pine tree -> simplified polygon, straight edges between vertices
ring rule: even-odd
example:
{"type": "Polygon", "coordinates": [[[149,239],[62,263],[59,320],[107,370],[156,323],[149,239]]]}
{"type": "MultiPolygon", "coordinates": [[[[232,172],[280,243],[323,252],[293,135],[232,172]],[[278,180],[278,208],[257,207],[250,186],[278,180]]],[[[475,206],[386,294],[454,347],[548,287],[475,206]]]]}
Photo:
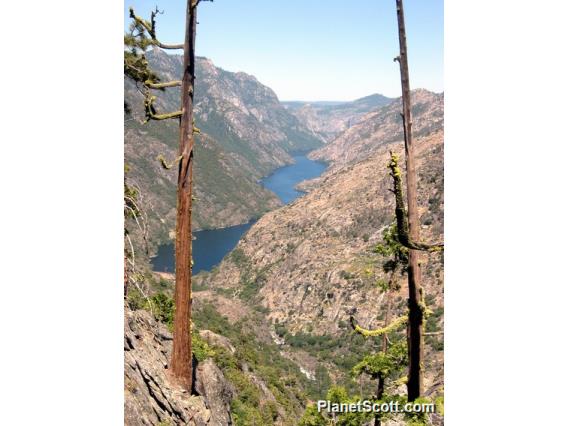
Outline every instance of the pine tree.
{"type": "Polygon", "coordinates": [[[441,244],[430,246],[420,242],[420,226],[417,199],[417,179],[412,130],[411,102],[406,37],[403,4],[402,0],[396,0],[400,53],[395,59],[400,65],[403,110],[402,114],[405,148],[406,176],[408,212],[406,213],[402,196],[402,184],[400,178],[401,174],[395,156],[391,154],[391,170],[395,185],[394,191],[397,203],[396,215],[400,242],[409,248],[408,281],[409,287],[409,300],[408,349],[409,353],[408,400],[413,401],[423,395],[424,389],[423,381],[424,323],[425,308],[423,290],[421,283],[421,272],[419,260],[419,250],[435,251],[444,249],[441,244]]]}
{"type": "Polygon", "coordinates": [[[202,0],[188,0],[186,8],[185,35],[184,44],[168,45],[159,41],[156,34],[156,17],[159,12],[157,8],[152,12],[150,21],[138,17],[130,8],[130,16],[133,21],[129,33],[125,35],[125,45],[124,72],[126,76],[141,84],[143,92],[146,121],[153,120],[180,119],[179,156],[169,165],[163,157],[159,157],[163,167],[169,169],[178,164],[178,174],[175,261],[176,265],[175,288],[175,309],[173,339],[173,349],[170,370],[173,377],[183,388],[191,393],[192,387],[191,307],[192,249],[192,200],[194,149],[194,134],[199,132],[193,125],[193,103],[195,76],[195,45],[197,16],[197,7],[202,0]],[[145,56],[145,52],[150,46],[165,49],[184,49],[182,81],[161,82],[155,72],[151,70],[145,56]],[[153,91],[181,86],[181,110],[165,113],[158,113],[154,104],[156,99],[153,91]]]}
{"type": "MultiPolygon", "coordinates": [[[[388,336],[389,332],[394,331],[407,323],[408,315],[403,315],[391,323],[392,298],[394,292],[400,288],[398,284],[398,277],[403,275],[407,272],[408,260],[408,249],[398,241],[397,223],[387,227],[383,232],[383,242],[375,247],[374,252],[379,254],[386,259],[382,265],[382,269],[389,276],[388,281],[379,280],[378,284],[385,293],[387,298],[384,323],[382,328],[374,330],[366,330],[357,325],[352,317],[351,323],[355,331],[367,337],[374,336],[382,336],[381,352],[367,356],[353,368],[352,373],[356,375],[366,374],[377,381],[376,399],[381,400],[385,395],[385,386],[387,378],[407,363],[407,356],[401,356],[406,347],[399,345],[389,351],[389,341],[388,336]]],[[[374,422],[375,426],[381,426],[381,414],[376,412],[374,422]]]]}
{"type": "MultiPolygon", "coordinates": [[[[407,51],[403,4],[402,0],[396,0],[399,35],[400,55],[397,59],[400,65],[402,92],[403,113],[402,113],[404,129],[408,209],[409,237],[415,241],[419,241],[419,222],[417,202],[417,187],[412,130],[411,105],[407,51]]],[[[411,402],[423,394],[423,316],[419,307],[422,301],[421,272],[419,262],[419,252],[411,248],[409,255],[408,277],[409,289],[409,305],[408,348],[409,354],[408,398],[411,402]]]]}

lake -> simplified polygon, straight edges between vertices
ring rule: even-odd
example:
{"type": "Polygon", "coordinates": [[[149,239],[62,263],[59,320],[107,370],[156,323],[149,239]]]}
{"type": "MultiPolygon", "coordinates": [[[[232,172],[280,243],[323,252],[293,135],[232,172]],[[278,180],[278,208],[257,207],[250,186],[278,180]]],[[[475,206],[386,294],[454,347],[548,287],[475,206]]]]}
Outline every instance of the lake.
{"type": "Polygon", "coordinates": [[[262,180],[262,185],[276,194],[284,204],[288,204],[303,194],[303,193],[295,189],[295,186],[302,181],[315,178],[321,175],[328,165],[311,160],[305,155],[297,155],[293,157],[296,163],[278,169],[272,174],[262,180]]]}
{"type": "MultiPolygon", "coordinates": [[[[243,234],[253,225],[255,220],[248,223],[230,227],[211,230],[206,230],[194,232],[193,249],[193,256],[194,262],[193,271],[194,275],[201,271],[209,271],[221,261],[225,255],[234,248],[243,234]]],[[[296,185],[302,181],[320,176],[327,167],[324,163],[313,161],[307,158],[306,154],[293,155],[295,163],[278,169],[273,173],[261,181],[262,185],[276,194],[284,204],[288,204],[303,194],[295,189],[296,185]]],[[[152,260],[153,270],[160,272],[175,273],[174,252],[174,243],[159,246],[157,255],[152,260]]]]}

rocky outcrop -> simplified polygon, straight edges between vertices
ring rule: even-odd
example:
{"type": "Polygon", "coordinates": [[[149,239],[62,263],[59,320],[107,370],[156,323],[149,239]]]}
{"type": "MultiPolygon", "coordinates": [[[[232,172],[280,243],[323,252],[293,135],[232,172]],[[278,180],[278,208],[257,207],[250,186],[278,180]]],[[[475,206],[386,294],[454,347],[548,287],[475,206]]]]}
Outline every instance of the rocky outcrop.
{"type": "Polygon", "coordinates": [[[233,387],[225,378],[222,372],[215,364],[212,359],[208,359],[198,364],[196,374],[197,378],[196,383],[196,392],[203,397],[209,410],[211,415],[208,425],[215,426],[224,426],[232,424],[230,410],[230,402],[235,392],[233,387]]]}
{"type": "Polygon", "coordinates": [[[231,343],[229,339],[225,337],[215,333],[209,330],[200,330],[199,333],[200,335],[209,345],[222,347],[222,348],[226,349],[229,353],[234,354],[236,351],[235,347],[231,343]]]}
{"type": "Polygon", "coordinates": [[[178,425],[201,426],[222,426],[232,424],[230,414],[230,402],[234,393],[233,387],[227,381],[218,367],[209,359],[195,365],[196,376],[195,383],[196,395],[190,395],[171,381],[167,370],[172,344],[172,336],[164,325],[157,323],[149,312],[141,310],[133,311],[125,307],[124,365],[125,425],[178,425]]]}

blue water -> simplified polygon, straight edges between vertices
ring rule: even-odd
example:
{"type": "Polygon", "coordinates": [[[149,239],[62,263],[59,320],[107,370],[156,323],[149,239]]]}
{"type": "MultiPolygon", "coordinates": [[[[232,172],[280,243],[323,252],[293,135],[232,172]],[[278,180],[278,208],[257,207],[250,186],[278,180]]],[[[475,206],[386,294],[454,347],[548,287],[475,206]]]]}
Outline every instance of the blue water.
{"type": "Polygon", "coordinates": [[[284,204],[288,204],[303,194],[294,188],[297,184],[305,180],[316,178],[322,174],[326,167],[325,164],[308,159],[305,155],[298,155],[293,157],[295,161],[294,164],[277,169],[274,173],[266,178],[262,182],[263,186],[277,194],[284,204]]]}
{"type": "MultiPolygon", "coordinates": [[[[226,228],[219,229],[198,231],[194,232],[194,238],[192,246],[194,263],[193,272],[195,274],[203,270],[209,271],[222,260],[226,253],[230,252],[236,245],[240,238],[252,225],[256,221],[252,221],[248,223],[226,228]]],[[[175,273],[175,247],[174,242],[158,247],[158,253],[152,260],[153,267],[154,271],[175,273]]]]}
{"type": "MultiPolygon", "coordinates": [[[[193,272],[195,274],[201,271],[209,271],[221,261],[225,255],[235,247],[241,237],[255,222],[254,219],[248,223],[231,227],[211,230],[198,231],[194,233],[193,248],[193,257],[194,261],[193,272]]],[[[291,202],[303,194],[294,188],[299,182],[317,177],[326,169],[325,164],[310,160],[304,155],[296,155],[294,164],[280,168],[261,182],[263,186],[272,191],[286,204],[291,202]]],[[[157,255],[152,260],[154,271],[175,273],[174,255],[175,247],[172,242],[159,247],[157,255]]]]}

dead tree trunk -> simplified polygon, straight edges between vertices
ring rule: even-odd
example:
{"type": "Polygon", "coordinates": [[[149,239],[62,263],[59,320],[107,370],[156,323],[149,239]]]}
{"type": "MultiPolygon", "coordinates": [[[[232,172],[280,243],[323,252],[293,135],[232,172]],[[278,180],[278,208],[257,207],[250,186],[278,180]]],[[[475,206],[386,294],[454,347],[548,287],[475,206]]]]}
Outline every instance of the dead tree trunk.
{"type": "Polygon", "coordinates": [[[180,135],[179,152],[180,156],[177,195],[177,212],[175,254],[175,310],[173,340],[173,350],[171,362],[171,372],[174,377],[187,391],[191,392],[192,382],[191,312],[192,238],[191,224],[192,220],[192,190],[194,154],[193,115],[193,100],[195,73],[195,46],[197,2],[193,0],[188,0],[187,4],[181,96],[182,113],[180,121],[180,135]]]}
{"type": "MultiPolygon", "coordinates": [[[[417,202],[417,182],[412,134],[411,103],[405,26],[402,0],[396,0],[399,35],[400,55],[397,59],[400,65],[402,91],[403,119],[405,142],[405,148],[409,234],[412,241],[420,241],[419,234],[419,218],[417,202]]],[[[419,260],[419,251],[410,248],[408,271],[409,293],[408,349],[409,353],[408,396],[408,400],[412,401],[419,397],[423,394],[423,323],[421,275],[419,260]]]]}

